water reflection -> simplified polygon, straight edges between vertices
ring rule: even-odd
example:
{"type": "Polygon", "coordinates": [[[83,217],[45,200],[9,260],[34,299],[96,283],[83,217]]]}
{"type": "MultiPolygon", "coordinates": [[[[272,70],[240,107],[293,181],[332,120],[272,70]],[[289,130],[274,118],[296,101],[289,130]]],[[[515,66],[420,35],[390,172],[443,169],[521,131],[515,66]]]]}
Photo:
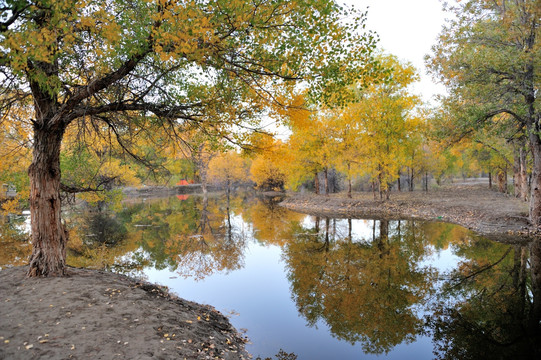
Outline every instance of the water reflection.
{"type": "Polygon", "coordinates": [[[374,353],[387,352],[397,344],[413,341],[423,323],[415,311],[415,305],[422,304],[432,290],[431,284],[437,274],[429,267],[421,267],[417,265],[426,253],[427,245],[422,236],[415,237],[416,227],[414,222],[386,221],[372,222],[373,232],[365,237],[352,237],[352,221],[322,220],[316,218],[314,228],[299,227],[295,238],[285,247],[284,254],[292,289],[292,295],[299,311],[312,327],[321,318],[329,325],[334,336],[352,343],[361,342],[365,352],[374,353]],[[321,230],[319,222],[324,222],[321,230]]]}
{"type": "MultiPolygon", "coordinates": [[[[144,268],[151,267],[158,269],[167,269],[182,276],[190,276],[201,279],[214,273],[234,270],[242,267],[247,233],[243,230],[244,222],[237,220],[239,216],[222,202],[220,197],[203,198],[195,197],[174,197],[166,199],[155,199],[151,201],[139,201],[131,204],[116,214],[108,214],[110,221],[104,221],[102,213],[89,213],[84,217],[79,217],[72,238],[84,238],[79,243],[85,244],[85,253],[72,252],[68,262],[73,265],[80,265],[81,257],[100,261],[95,264],[84,263],[83,266],[101,267],[114,270],[118,272],[140,275],[144,268]],[[97,256],[88,249],[89,236],[94,243],[103,244],[116,243],[115,249],[107,249],[108,256],[103,255],[97,256]],[[109,240],[105,241],[99,235],[107,232],[109,240]],[[99,224],[98,232],[92,224],[99,224]]],[[[242,198],[236,198],[232,203],[237,208],[241,208],[242,198]]],[[[69,248],[74,249],[73,243],[69,248]]]]}
{"type": "MultiPolygon", "coordinates": [[[[170,277],[188,277],[199,281],[236,272],[242,272],[255,244],[263,248],[280,248],[282,264],[273,276],[286,278],[290,287],[289,297],[300,318],[282,320],[286,328],[291,322],[300,321],[310,329],[327,328],[336,342],[329,342],[335,353],[353,347],[355,355],[338,356],[356,358],[363,354],[386,354],[390,358],[399,344],[414,343],[424,336],[431,337],[433,346],[415,357],[429,359],[434,355],[439,359],[529,358],[539,355],[540,290],[535,275],[539,276],[541,250],[534,245],[513,245],[498,243],[476,236],[467,230],[450,224],[410,221],[366,220],[318,218],[292,212],[278,206],[279,198],[258,199],[247,195],[228,199],[224,196],[197,197],[191,196],[126,202],[120,211],[95,210],[70,213],[68,221],[71,229],[68,247],[68,265],[104,269],[144,277],[150,269],[167,271],[170,277]]],[[[21,218],[4,222],[0,228],[1,253],[0,266],[23,264],[31,251],[21,218]]],[[[288,352],[295,350],[300,359],[310,357],[308,347],[286,348],[288,352]]],[[[261,313],[267,308],[269,299],[258,299],[261,313]]],[[[258,351],[258,339],[253,338],[252,351],[258,351]]],[[[243,297],[252,290],[246,289],[234,296],[243,297]]],[[[266,334],[260,342],[272,340],[273,334],[266,334]]],[[[253,272],[254,279],[262,275],[253,272]]],[[[242,314],[241,304],[237,310],[242,314]]]]}
{"type": "Polygon", "coordinates": [[[477,241],[458,245],[458,252],[464,255],[464,259],[457,268],[447,275],[448,279],[444,283],[431,315],[427,316],[426,331],[432,335],[435,346],[434,353],[438,359],[523,359],[540,358],[539,318],[535,313],[535,292],[529,275],[530,271],[528,263],[529,248],[525,246],[499,244],[481,238],[477,241]]]}

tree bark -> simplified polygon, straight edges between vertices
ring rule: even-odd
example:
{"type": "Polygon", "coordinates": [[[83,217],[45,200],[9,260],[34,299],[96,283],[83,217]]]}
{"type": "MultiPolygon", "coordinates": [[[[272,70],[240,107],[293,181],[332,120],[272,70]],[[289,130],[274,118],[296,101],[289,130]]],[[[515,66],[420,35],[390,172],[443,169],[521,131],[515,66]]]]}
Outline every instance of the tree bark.
{"type": "Polygon", "coordinates": [[[351,166],[350,164],[349,161],[347,166],[348,168],[348,198],[352,198],[352,185],[351,174],[351,170],[350,172],[351,166]]]}
{"type": "Polygon", "coordinates": [[[60,148],[65,129],[60,123],[52,127],[46,124],[34,129],[33,159],[29,168],[30,186],[30,201],[32,240],[32,251],[28,273],[29,277],[40,276],[60,276],[65,275],[66,246],[68,239],[68,234],[61,220],[60,181],[61,176],[60,167],[60,148]]]}
{"type": "MultiPolygon", "coordinates": [[[[413,191],[414,189],[414,171],[412,167],[411,170],[411,176],[407,176],[409,177],[409,191],[413,191]]],[[[408,169],[408,173],[409,175],[409,171],[408,169]]]]}
{"type": "Polygon", "coordinates": [[[383,199],[382,178],[381,170],[380,172],[379,170],[378,177],[378,191],[380,199],[380,200],[383,199]]]}
{"type": "Polygon", "coordinates": [[[320,191],[319,176],[318,172],[316,171],[315,173],[314,184],[315,189],[315,193],[319,195],[320,191]]]}
{"type": "Polygon", "coordinates": [[[529,214],[530,220],[533,225],[537,227],[541,225],[541,141],[536,133],[531,133],[530,136],[530,141],[532,149],[533,159],[532,177],[530,201],[529,214]]]}
{"type": "Polygon", "coordinates": [[[328,170],[326,167],[324,170],[324,180],[325,192],[325,196],[329,196],[329,185],[328,174],[328,170]]]}
{"type": "Polygon", "coordinates": [[[522,188],[521,183],[520,160],[520,145],[517,146],[517,140],[515,140],[513,144],[514,145],[513,158],[513,178],[514,192],[514,196],[517,198],[522,198],[522,192],[521,194],[522,188]]]}
{"type": "Polygon", "coordinates": [[[521,192],[522,200],[524,201],[528,201],[528,193],[529,191],[528,186],[527,163],[526,164],[527,158],[527,153],[523,145],[520,150],[520,156],[519,154],[520,159],[519,164],[520,162],[520,180],[521,192]]]}

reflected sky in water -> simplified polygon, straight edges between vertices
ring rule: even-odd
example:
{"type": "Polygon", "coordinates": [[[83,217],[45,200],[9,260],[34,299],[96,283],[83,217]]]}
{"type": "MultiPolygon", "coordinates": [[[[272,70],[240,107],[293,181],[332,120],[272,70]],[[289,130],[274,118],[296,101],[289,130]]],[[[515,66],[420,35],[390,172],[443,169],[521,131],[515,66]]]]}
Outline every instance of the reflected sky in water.
{"type": "MultiPolygon", "coordinates": [[[[140,277],[169,287],[172,292],[186,299],[211,305],[229,317],[233,325],[250,339],[247,349],[256,357],[271,357],[282,349],[303,359],[433,359],[473,358],[478,350],[499,355],[530,353],[528,334],[517,334],[527,321],[529,292],[527,250],[523,247],[501,244],[484,239],[459,226],[434,222],[324,218],[295,213],[277,206],[279,199],[259,199],[246,195],[235,197],[229,201],[217,195],[205,199],[197,196],[148,200],[130,200],[120,212],[76,211],[67,217],[71,228],[68,261],[69,265],[105,269],[140,277]],[[478,328],[485,338],[479,338],[474,332],[464,333],[461,328],[478,328]],[[496,344],[512,341],[517,345],[504,351],[496,344]]],[[[4,250],[0,266],[17,265],[29,250],[24,233],[24,217],[1,227],[0,239],[4,250]]]]}

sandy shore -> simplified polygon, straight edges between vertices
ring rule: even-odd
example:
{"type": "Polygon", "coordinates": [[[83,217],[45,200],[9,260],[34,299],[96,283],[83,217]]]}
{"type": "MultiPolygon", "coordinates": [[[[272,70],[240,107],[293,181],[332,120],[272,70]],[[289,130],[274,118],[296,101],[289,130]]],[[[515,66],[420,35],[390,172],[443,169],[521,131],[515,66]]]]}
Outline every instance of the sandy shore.
{"type": "Polygon", "coordinates": [[[388,218],[417,219],[443,221],[461,225],[487,237],[510,240],[538,235],[538,230],[531,227],[528,220],[528,203],[514,197],[489,189],[487,185],[455,183],[428,192],[420,191],[411,192],[407,191],[397,192],[393,191],[389,200],[374,199],[372,192],[354,193],[351,199],[344,193],[324,195],[304,194],[291,194],[280,204],[290,210],[324,216],[334,216],[358,218],[388,218]]]}
{"type": "Polygon", "coordinates": [[[25,278],[26,267],[16,267],[0,270],[0,359],[246,359],[250,357],[244,349],[245,341],[230,324],[228,319],[211,307],[201,305],[171,296],[156,286],[138,282],[123,276],[99,271],[79,269],[69,269],[70,277],[56,278],[25,278]]]}

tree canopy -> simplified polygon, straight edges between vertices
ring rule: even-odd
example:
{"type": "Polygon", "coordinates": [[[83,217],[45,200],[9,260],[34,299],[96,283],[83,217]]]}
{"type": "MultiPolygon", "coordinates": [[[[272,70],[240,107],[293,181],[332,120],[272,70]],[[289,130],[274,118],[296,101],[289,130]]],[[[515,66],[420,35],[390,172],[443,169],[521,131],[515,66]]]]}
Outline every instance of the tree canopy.
{"type": "Polygon", "coordinates": [[[501,136],[510,141],[527,137],[533,156],[533,169],[530,206],[530,219],[535,226],[541,225],[541,132],[540,123],[541,115],[538,92],[541,79],[541,2],[537,0],[508,1],[469,0],[458,3],[448,9],[454,14],[454,20],[448,22],[439,39],[428,62],[433,73],[447,86],[449,93],[443,104],[447,108],[452,119],[448,135],[461,137],[489,128],[493,130],[499,127],[501,136]]]}

